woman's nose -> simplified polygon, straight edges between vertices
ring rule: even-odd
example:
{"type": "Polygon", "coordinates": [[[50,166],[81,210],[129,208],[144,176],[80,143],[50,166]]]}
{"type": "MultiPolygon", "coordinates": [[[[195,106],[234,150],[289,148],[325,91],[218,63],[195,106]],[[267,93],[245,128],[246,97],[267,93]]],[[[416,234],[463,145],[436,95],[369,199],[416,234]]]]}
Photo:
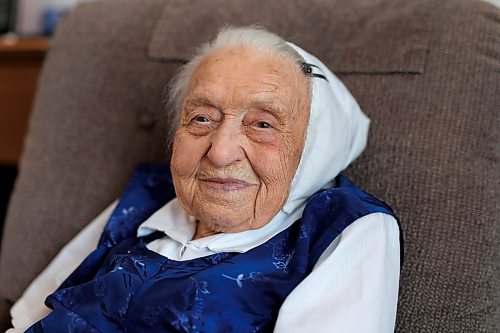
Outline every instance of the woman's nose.
{"type": "Polygon", "coordinates": [[[211,145],[207,155],[208,158],[215,167],[224,167],[230,165],[235,162],[245,159],[245,154],[241,145],[242,135],[241,131],[233,126],[227,124],[223,124],[211,135],[211,145]]]}

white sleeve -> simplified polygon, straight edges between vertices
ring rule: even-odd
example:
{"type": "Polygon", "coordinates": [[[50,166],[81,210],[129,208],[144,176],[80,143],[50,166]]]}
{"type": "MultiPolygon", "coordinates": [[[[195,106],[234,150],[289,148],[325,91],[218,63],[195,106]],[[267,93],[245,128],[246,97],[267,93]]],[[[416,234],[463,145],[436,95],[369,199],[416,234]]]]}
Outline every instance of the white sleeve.
{"type": "Polygon", "coordinates": [[[312,271],[288,296],[280,309],[274,332],[279,333],[307,332],[378,333],[394,332],[398,296],[400,261],[399,229],[394,217],[383,213],[373,213],[357,220],[348,227],[342,233],[325,251],[312,271]]]}
{"type": "Polygon", "coordinates": [[[59,286],[79,265],[97,246],[98,241],[106,223],[119,201],[116,201],[111,204],[69,242],[61,250],[45,269],[34,279],[22,295],[13,306],[10,311],[12,319],[12,324],[14,328],[6,332],[10,333],[23,332],[33,324],[47,315],[51,310],[44,305],[45,298],[56,290],[59,286]]]}

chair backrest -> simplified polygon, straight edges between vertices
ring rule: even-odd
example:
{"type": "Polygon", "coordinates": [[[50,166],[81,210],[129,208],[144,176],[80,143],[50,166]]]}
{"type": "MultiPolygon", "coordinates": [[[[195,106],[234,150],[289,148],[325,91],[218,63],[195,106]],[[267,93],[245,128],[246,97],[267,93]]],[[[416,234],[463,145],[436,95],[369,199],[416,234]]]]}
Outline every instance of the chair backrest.
{"type": "Polygon", "coordinates": [[[109,0],[82,5],[65,18],[52,41],[41,79],[18,178],[10,205],[2,245],[0,268],[0,315],[5,317],[7,308],[65,243],[117,196],[134,165],[146,161],[168,161],[169,150],[166,144],[166,132],[169,122],[163,109],[164,89],[169,79],[195,46],[212,37],[221,25],[259,24],[308,50],[322,60],[341,77],[372,121],[368,149],[346,172],[360,187],[392,204],[404,225],[406,259],[402,272],[397,327],[398,332],[498,332],[498,273],[499,121],[498,117],[500,52],[498,43],[500,11],[491,5],[475,1],[312,0],[308,1],[224,0],[198,1],[172,0],[109,0]]]}

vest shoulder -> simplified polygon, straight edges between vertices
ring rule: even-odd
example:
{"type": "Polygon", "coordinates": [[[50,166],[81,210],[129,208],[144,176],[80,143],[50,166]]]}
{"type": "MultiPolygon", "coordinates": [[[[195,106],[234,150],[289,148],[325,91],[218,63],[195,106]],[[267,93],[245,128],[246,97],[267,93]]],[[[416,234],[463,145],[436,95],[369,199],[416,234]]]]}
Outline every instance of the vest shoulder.
{"type": "Polygon", "coordinates": [[[359,219],[373,213],[384,213],[393,216],[400,227],[397,218],[389,205],[365,192],[353,184],[350,180],[343,176],[339,176],[335,187],[318,191],[309,199],[304,209],[301,223],[306,230],[311,230],[312,237],[317,245],[311,252],[310,256],[313,262],[316,262],[327,246],[350,225],[359,219]]]}
{"type": "Polygon", "coordinates": [[[175,197],[175,192],[169,166],[164,164],[143,163],[137,166],[130,177],[126,186],[119,198],[118,204],[107,223],[104,230],[99,243],[108,247],[114,246],[119,242],[124,239],[135,235],[138,226],[157,210],[175,197]]]}
{"type": "Polygon", "coordinates": [[[372,213],[385,213],[397,218],[391,207],[383,201],[367,193],[352,183],[347,177],[341,175],[337,177],[337,186],[331,188],[318,191],[310,198],[304,210],[303,216],[312,215],[317,218],[332,220],[334,217],[336,221],[340,216],[344,216],[343,220],[353,222],[357,219],[372,213]]]}

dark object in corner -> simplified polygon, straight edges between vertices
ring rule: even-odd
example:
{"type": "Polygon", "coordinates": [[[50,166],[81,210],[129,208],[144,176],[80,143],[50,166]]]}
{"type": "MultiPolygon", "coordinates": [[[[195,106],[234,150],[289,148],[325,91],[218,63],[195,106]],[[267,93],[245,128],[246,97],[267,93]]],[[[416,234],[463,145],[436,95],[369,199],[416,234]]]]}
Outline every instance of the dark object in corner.
{"type": "Polygon", "coordinates": [[[2,235],[4,220],[5,220],[7,207],[9,200],[17,174],[17,168],[13,166],[7,166],[1,165],[0,168],[0,240],[2,235]]]}
{"type": "Polygon", "coordinates": [[[13,0],[0,0],[0,34],[2,34],[14,31],[15,25],[16,2],[13,0]]]}

